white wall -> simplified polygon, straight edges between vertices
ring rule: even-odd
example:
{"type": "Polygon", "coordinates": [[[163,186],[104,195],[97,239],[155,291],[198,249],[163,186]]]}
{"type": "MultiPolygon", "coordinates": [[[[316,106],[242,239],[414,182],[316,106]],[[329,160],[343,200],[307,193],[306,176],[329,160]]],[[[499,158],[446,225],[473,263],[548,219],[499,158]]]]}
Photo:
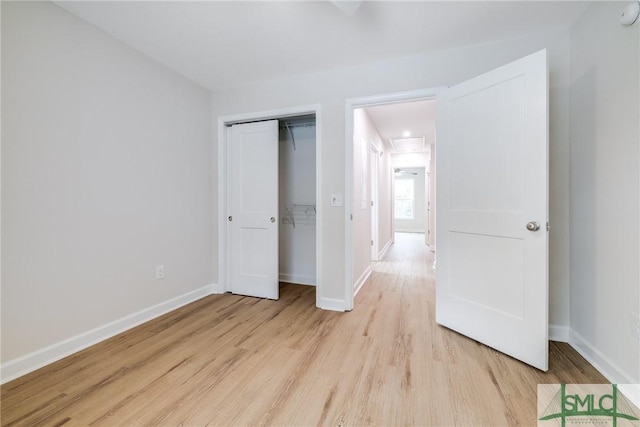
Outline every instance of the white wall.
{"type": "Polygon", "coordinates": [[[353,226],[354,232],[353,277],[354,283],[358,285],[357,281],[363,279],[369,271],[372,253],[369,243],[373,238],[370,225],[372,209],[375,209],[378,217],[377,236],[377,259],[381,258],[392,243],[393,239],[392,232],[391,174],[390,155],[388,150],[378,131],[364,108],[354,109],[354,189],[353,193],[354,219],[353,226]],[[377,181],[378,199],[371,208],[372,188],[365,188],[366,199],[365,201],[366,209],[362,208],[361,192],[363,159],[368,164],[365,173],[370,181],[373,176],[377,181]],[[371,146],[375,147],[378,154],[371,152],[371,146]],[[376,163],[370,157],[374,155],[378,156],[376,163]],[[367,158],[362,158],[366,151],[367,158]]]}
{"type": "Polygon", "coordinates": [[[316,279],[316,215],[314,207],[316,202],[316,169],[315,158],[316,146],[315,142],[316,132],[315,126],[295,126],[290,128],[295,140],[295,151],[293,144],[291,134],[289,130],[281,128],[279,134],[279,205],[280,213],[279,236],[279,270],[280,280],[285,282],[311,285],[315,285],[316,279]]]}
{"type": "Polygon", "coordinates": [[[377,178],[378,186],[378,241],[378,259],[381,259],[384,254],[393,242],[393,204],[392,199],[393,195],[392,188],[393,182],[391,160],[391,155],[384,143],[379,148],[383,154],[379,159],[378,164],[377,178]]]}
{"type": "MultiPolygon", "coordinates": [[[[365,108],[356,108],[353,113],[354,158],[359,163],[354,171],[354,206],[360,205],[360,196],[362,152],[362,146],[374,146],[377,153],[373,153],[370,148],[368,162],[369,173],[371,173],[372,161],[371,156],[376,156],[378,164],[377,177],[378,200],[374,201],[373,208],[378,217],[378,227],[377,231],[378,239],[377,249],[378,253],[376,258],[379,260],[389,248],[393,241],[392,231],[393,227],[393,208],[391,187],[393,183],[390,160],[391,156],[387,146],[380,135],[365,108]]],[[[372,251],[367,242],[373,239],[371,235],[371,221],[369,234],[365,229],[367,222],[371,220],[374,212],[370,210],[368,219],[365,213],[356,217],[354,223],[354,230],[358,234],[354,234],[354,280],[359,280],[370,265],[372,251]],[[367,259],[367,250],[369,255],[367,259]]],[[[367,190],[368,205],[370,207],[374,189],[370,186],[367,190]]]]}
{"type": "MultiPolygon", "coordinates": [[[[211,97],[209,92],[161,66],[49,2],[2,2],[2,364],[39,353],[38,363],[93,340],[103,337],[96,329],[136,313],[171,308],[176,303],[204,293],[213,282],[213,185],[211,97]],[[91,335],[57,349],[48,348],[90,331],[91,335]],[[155,281],[155,265],[165,265],[166,279],[155,281]]],[[[143,316],[122,323],[140,321],[143,316]]]]}
{"type": "Polygon", "coordinates": [[[431,251],[436,251],[436,226],[435,228],[436,220],[436,175],[437,177],[435,161],[436,154],[435,149],[436,149],[435,144],[430,144],[430,158],[428,171],[429,175],[429,181],[428,198],[430,202],[430,209],[428,221],[429,221],[428,227],[429,231],[427,238],[427,243],[431,251]]]}
{"type": "Polygon", "coordinates": [[[572,28],[570,34],[571,104],[571,316],[572,343],[598,366],[612,382],[640,384],[640,346],[631,333],[632,313],[640,313],[640,296],[638,280],[639,238],[639,151],[640,131],[638,119],[640,112],[639,79],[640,73],[638,24],[630,28],[621,26],[617,18],[627,2],[594,2],[572,28]]]}
{"type": "Polygon", "coordinates": [[[425,168],[428,173],[430,170],[430,160],[431,156],[429,151],[423,151],[425,152],[407,153],[393,153],[391,156],[391,160],[392,168],[402,168],[421,167],[425,168]]]}
{"type": "MultiPolygon", "coordinates": [[[[214,93],[212,105],[214,120],[220,116],[272,110],[282,108],[320,103],[322,111],[322,148],[321,159],[322,193],[320,198],[326,202],[321,227],[323,235],[321,254],[323,261],[322,277],[326,284],[318,297],[341,301],[345,300],[344,283],[344,232],[345,208],[329,207],[330,195],[334,193],[344,193],[345,100],[354,98],[419,89],[441,87],[459,82],[544,48],[548,49],[550,68],[551,106],[550,153],[553,160],[551,164],[551,219],[553,226],[550,251],[551,255],[550,277],[551,323],[558,325],[568,325],[568,176],[568,32],[563,31],[481,45],[443,51],[280,80],[255,84],[214,93]]],[[[217,240],[217,229],[213,237],[217,240]]]]}
{"type": "Polygon", "coordinates": [[[359,287],[370,272],[371,258],[371,181],[371,172],[369,162],[371,144],[379,147],[382,143],[376,130],[364,109],[354,109],[354,116],[353,157],[354,161],[353,176],[353,197],[351,201],[346,201],[347,206],[351,206],[353,215],[352,225],[353,229],[353,259],[352,269],[354,286],[359,287]]]}

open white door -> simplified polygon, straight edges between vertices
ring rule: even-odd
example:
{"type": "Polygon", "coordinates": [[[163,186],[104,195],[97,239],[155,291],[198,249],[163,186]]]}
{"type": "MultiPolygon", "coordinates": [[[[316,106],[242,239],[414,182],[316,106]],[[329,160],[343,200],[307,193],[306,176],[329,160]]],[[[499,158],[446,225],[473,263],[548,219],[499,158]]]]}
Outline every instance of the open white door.
{"type": "Polygon", "coordinates": [[[278,266],[278,120],[268,121],[236,125],[232,126],[228,140],[228,205],[229,289],[233,293],[264,298],[279,299],[278,266]]]}
{"type": "Polygon", "coordinates": [[[542,370],[548,370],[548,97],[546,51],[541,51],[447,89],[438,99],[439,114],[437,128],[437,245],[436,322],[542,370]]]}

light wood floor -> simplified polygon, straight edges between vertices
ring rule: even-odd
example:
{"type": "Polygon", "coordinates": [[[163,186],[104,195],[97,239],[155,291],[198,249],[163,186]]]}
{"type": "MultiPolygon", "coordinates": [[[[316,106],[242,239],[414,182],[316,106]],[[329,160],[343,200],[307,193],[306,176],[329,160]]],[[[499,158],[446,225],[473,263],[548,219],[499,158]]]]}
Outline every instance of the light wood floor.
{"type": "Polygon", "coordinates": [[[603,383],[607,380],[566,344],[550,343],[550,370],[545,374],[434,323],[434,275],[431,254],[424,248],[421,235],[398,234],[396,243],[384,261],[377,263],[373,275],[356,299],[356,310],[345,314],[315,309],[315,288],[282,284],[279,302],[225,294],[208,297],[2,386],[1,405],[2,425],[79,425],[102,426],[137,425],[331,425],[336,426],[465,425],[536,425],[536,384],[541,383],[603,383]]]}

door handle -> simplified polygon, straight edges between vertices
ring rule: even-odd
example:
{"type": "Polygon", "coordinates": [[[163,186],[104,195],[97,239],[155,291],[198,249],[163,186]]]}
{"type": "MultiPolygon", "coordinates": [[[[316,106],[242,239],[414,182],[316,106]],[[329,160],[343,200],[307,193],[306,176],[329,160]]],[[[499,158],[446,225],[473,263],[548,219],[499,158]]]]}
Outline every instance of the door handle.
{"type": "Polygon", "coordinates": [[[270,220],[271,223],[274,223],[276,221],[275,217],[271,217],[270,220]]]}
{"type": "Polygon", "coordinates": [[[228,221],[232,221],[232,216],[228,216],[228,221]]]}
{"type": "Polygon", "coordinates": [[[527,223],[526,228],[529,232],[530,231],[534,232],[539,230],[540,229],[540,225],[538,222],[534,221],[531,221],[527,223]]]}

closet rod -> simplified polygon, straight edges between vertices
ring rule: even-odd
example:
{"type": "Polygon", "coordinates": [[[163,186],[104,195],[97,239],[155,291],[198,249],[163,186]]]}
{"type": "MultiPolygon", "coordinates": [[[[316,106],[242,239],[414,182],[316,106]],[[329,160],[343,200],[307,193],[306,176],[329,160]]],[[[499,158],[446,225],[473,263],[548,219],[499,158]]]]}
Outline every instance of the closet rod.
{"type": "Polygon", "coordinates": [[[279,124],[280,130],[287,130],[291,139],[293,150],[296,151],[296,146],[295,137],[292,129],[296,127],[310,127],[316,125],[315,118],[302,118],[300,119],[280,120],[279,124]]]}
{"type": "Polygon", "coordinates": [[[315,121],[303,122],[291,122],[281,121],[280,124],[280,128],[282,129],[296,127],[310,127],[315,126],[315,121]]]}
{"type": "MultiPolygon", "coordinates": [[[[296,147],[295,138],[292,129],[289,125],[284,126],[286,127],[287,131],[288,131],[292,141],[293,151],[296,151],[296,147]]],[[[294,227],[295,229],[295,225],[294,223],[294,227]]]]}

